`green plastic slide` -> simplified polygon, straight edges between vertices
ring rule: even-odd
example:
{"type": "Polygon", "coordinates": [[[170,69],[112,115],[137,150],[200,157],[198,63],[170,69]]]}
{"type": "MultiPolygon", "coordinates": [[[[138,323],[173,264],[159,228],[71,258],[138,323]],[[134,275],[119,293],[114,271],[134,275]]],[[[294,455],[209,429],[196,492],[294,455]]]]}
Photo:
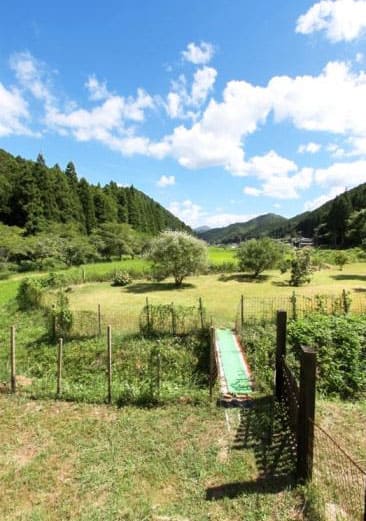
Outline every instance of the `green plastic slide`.
{"type": "Polygon", "coordinates": [[[226,382],[227,392],[235,395],[248,394],[252,392],[249,371],[240,348],[232,331],[227,329],[216,329],[216,349],[219,362],[223,376],[226,382]]]}

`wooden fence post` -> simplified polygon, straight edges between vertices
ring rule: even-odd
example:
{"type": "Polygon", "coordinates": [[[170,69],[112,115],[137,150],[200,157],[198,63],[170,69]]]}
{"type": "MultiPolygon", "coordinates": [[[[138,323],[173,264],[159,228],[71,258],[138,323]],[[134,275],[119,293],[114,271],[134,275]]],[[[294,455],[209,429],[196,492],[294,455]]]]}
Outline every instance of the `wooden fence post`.
{"type": "Polygon", "coordinates": [[[58,399],[61,395],[62,389],[62,370],[63,350],[63,338],[60,338],[59,341],[58,345],[57,366],[57,389],[56,394],[58,399]]]}
{"type": "Polygon", "coordinates": [[[315,407],[316,389],[316,354],[314,349],[309,347],[301,347],[300,385],[299,408],[297,438],[297,477],[300,482],[306,482],[312,478],[313,462],[314,432],[315,407]]]}
{"type": "Polygon", "coordinates": [[[150,316],[149,301],[147,296],[146,298],[146,312],[147,326],[149,332],[150,330],[150,316]]]}
{"type": "Polygon", "coordinates": [[[107,330],[107,368],[108,388],[107,401],[110,405],[112,402],[112,330],[111,325],[108,325],[107,330]]]}
{"type": "Polygon", "coordinates": [[[86,273],[84,268],[82,268],[82,282],[85,283],[86,281],[86,273]]]}
{"type": "Polygon", "coordinates": [[[102,305],[98,304],[98,336],[100,336],[102,335],[101,320],[101,306],[102,305]]]}
{"type": "Polygon", "coordinates": [[[210,326],[210,358],[209,363],[210,365],[209,370],[210,368],[209,383],[209,393],[210,401],[212,401],[213,397],[214,375],[214,367],[215,361],[214,354],[215,332],[214,327],[210,326]]]}
{"type": "Polygon", "coordinates": [[[160,398],[160,394],[161,378],[161,358],[160,351],[158,351],[157,356],[157,392],[158,398],[160,398]]]}
{"type": "Polygon", "coordinates": [[[174,307],[174,303],[172,301],[171,305],[171,309],[172,327],[172,333],[174,337],[176,334],[176,319],[174,307]]]}
{"type": "Polygon", "coordinates": [[[243,329],[244,325],[244,295],[241,295],[240,308],[240,319],[241,329],[243,329]]]}
{"type": "Polygon", "coordinates": [[[16,343],[15,334],[16,330],[14,324],[12,327],[11,325],[10,338],[10,354],[11,376],[10,383],[11,385],[11,391],[12,393],[16,393],[16,343]]]}
{"type": "Polygon", "coordinates": [[[201,325],[201,330],[204,330],[204,321],[203,310],[203,306],[202,297],[199,297],[199,309],[201,325]]]}
{"type": "Polygon", "coordinates": [[[280,401],[283,399],[284,384],[284,380],[283,363],[286,356],[286,346],[287,324],[287,312],[283,310],[277,310],[277,321],[276,344],[276,358],[275,381],[275,392],[277,400],[280,401]]]}

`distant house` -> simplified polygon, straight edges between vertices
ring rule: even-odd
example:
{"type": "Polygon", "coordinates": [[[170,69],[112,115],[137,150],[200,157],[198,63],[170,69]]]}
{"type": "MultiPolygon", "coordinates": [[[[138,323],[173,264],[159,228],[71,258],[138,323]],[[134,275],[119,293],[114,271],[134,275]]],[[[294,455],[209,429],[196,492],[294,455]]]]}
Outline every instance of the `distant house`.
{"type": "Polygon", "coordinates": [[[308,247],[312,247],[314,246],[314,242],[312,238],[300,237],[296,237],[298,238],[294,238],[292,242],[295,247],[301,248],[308,247]]]}

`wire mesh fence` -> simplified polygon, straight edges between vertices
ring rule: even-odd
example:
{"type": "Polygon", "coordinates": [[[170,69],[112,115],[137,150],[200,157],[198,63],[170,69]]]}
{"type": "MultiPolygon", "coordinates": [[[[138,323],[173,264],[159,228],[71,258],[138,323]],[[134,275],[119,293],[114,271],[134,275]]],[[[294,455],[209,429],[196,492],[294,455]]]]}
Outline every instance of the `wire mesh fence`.
{"type": "Polygon", "coordinates": [[[338,443],[333,437],[318,424],[314,423],[314,454],[313,477],[323,513],[329,518],[336,519],[342,521],[365,521],[366,517],[366,472],[338,443]]]}
{"type": "Polygon", "coordinates": [[[339,294],[324,294],[302,295],[294,292],[290,295],[285,296],[267,297],[247,297],[243,296],[237,306],[236,315],[236,327],[239,328],[245,323],[250,322],[275,322],[277,310],[280,309],[286,311],[289,317],[294,319],[301,318],[313,312],[319,312],[329,314],[338,314],[351,312],[357,314],[361,314],[366,313],[366,292],[351,293],[344,290],[339,294]]]}

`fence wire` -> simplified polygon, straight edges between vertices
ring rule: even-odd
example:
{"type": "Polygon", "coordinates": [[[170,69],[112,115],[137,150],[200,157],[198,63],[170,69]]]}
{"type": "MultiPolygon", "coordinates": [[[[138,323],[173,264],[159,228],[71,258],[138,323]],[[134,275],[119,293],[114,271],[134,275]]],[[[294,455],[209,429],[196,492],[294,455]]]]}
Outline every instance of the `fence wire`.
{"type": "Polygon", "coordinates": [[[314,422],[314,453],[313,476],[325,515],[332,516],[333,519],[344,521],[364,521],[366,518],[366,472],[338,443],[334,438],[321,427],[314,422]]]}

